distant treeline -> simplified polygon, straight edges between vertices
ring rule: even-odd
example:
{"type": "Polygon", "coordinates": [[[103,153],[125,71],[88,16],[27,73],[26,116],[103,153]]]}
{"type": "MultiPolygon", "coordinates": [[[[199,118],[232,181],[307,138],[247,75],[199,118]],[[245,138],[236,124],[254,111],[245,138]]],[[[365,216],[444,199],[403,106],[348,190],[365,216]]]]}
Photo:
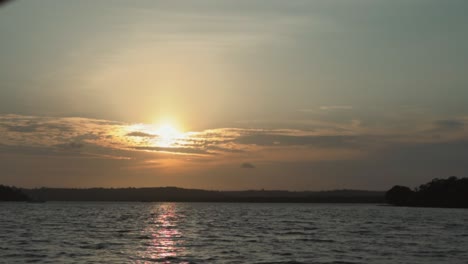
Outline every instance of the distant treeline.
{"type": "Polygon", "coordinates": [[[22,189],[26,194],[34,200],[39,201],[130,201],[153,202],[269,202],[314,203],[312,202],[329,203],[384,203],[384,192],[374,191],[342,190],[316,192],[266,191],[261,190],[247,191],[213,191],[193,189],[187,189],[172,187],[159,187],[157,188],[99,188],[79,189],[55,188],[22,189]]]}
{"type": "Polygon", "coordinates": [[[2,185],[0,185],[0,201],[28,201],[29,199],[29,197],[20,189],[13,187],[6,186],[2,185]]]}
{"type": "Polygon", "coordinates": [[[386,193],[386,201],[391,204],[399,206],[437,207],[458,208],[468,208],[468,178],[458,178],[453,176],[447,179],[433,179],[431,182],[424,184],[413,190],[404,186],[395,186],[386,193]]]}

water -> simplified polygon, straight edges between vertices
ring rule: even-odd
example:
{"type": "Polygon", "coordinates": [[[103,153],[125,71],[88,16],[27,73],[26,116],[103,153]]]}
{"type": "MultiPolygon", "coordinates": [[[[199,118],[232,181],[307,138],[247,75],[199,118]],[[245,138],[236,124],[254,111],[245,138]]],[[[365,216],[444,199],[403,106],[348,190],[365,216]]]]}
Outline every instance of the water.
{"type": "Polygon", "coordinates": [[[299,204],[239,204],[217,203],[70,203],[50,202],[42,204],[14,203],[0,203],[0,263],[204,263],[426,263],[468,263],[468,210],[457,209],[402,208],[367,205],[299,204]]]}

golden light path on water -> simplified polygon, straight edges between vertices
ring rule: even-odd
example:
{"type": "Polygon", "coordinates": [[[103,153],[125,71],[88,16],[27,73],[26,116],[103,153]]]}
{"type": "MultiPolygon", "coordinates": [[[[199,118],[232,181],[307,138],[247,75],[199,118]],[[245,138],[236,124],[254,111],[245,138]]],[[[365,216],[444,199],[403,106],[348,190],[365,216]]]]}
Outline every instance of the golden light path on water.
{"type": "MultiPolygon", "coordinates": [[[[182,244],[183,243],[182,234],[178,228],[178,223],[181,217],[178,212],[175,204],[170,203],[154,206],[152,214],[154,218],[150,219],[147,228],[143,231],[145,236],[149,238],[149,242],[145,245],[147,246],[145,251],[140,253],[145,260],[154,261],[166,261],[172,258],[178,257],[185,249],[182,244]]],[[[165,264],[170,262],[161,262],[165,264]]]]}

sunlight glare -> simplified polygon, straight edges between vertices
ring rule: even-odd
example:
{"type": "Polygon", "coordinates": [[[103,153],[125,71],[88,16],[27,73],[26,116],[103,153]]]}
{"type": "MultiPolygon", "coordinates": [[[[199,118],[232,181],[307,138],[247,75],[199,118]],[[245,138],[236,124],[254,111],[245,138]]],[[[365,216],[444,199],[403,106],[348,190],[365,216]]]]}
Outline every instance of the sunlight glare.
{"type": "Polygon", "coordinates": [[[175,138],[179,137],[182,133],[180,132],[172,126],[168,124],[163,124],[155,130],[155,133],[162,138],[175,138]]]}
{"type": "Polygon", "coordinates": [[[156,140],[156,145],[162,147],[170,147],[174,145],[177,141],[177,140],[182,139],[184,134],[178,130],[173,126],[169,124],[163,124],[154,130],[154,132],[158,137],[156,140]]]}

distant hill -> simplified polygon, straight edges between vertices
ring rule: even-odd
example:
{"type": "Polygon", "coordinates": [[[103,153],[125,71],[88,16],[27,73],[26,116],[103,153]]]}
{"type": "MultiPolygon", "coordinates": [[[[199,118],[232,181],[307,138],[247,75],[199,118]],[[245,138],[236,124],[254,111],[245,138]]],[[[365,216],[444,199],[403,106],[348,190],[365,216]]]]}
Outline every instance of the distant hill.
{"type": "Polygon", "coordinates": [[[5,185],[0,185],[0,201],[27,201],[30,199],[29,198],[26,194],[21,191],[23,190],[14,187],[4,186],[5,185]]]}
{"type": "Polygon", "coordinates": [[[422,185],[414,190],[404,186],[395,186],[386,193],[386,201],[392,205],[403,206],[434,207],[457,208],[468,208],[468,178],[458,178],[453,176],[447,179],[434,179],[430,182],[422,185]]]}
{"type": "Polygon", "coordinates": [[[316,202],[327,203],[384,203],[384,192],[373,191],[345,190],[314,192],[306,191],[302,192],[280,191],[251,190],[247,191],[213,191],[194,189],[186,189],[174,187],[156,187],[154,188],[92,188],[86,189],[52,188],[24,189],[22,190],[35,200],[48,201],[131,201],[154,202],[276,202],[309,203],[316,202]]]}

